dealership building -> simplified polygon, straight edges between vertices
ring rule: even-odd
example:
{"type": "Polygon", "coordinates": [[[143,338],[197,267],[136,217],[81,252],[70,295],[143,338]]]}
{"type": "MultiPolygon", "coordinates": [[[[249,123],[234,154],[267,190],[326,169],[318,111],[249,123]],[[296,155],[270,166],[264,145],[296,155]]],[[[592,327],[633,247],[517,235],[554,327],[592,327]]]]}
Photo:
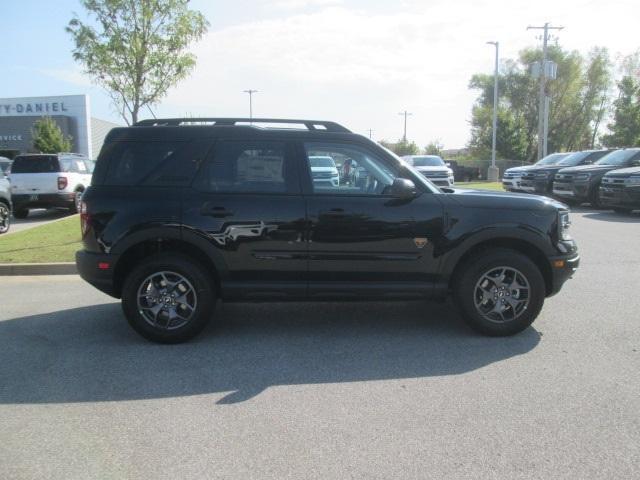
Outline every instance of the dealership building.
{"type": "Polygon", "coordinates": [[[53,119],[61,129],[64,134],[71,137],[74,152],[83,154],[94,159],[98,154],[106,135],[110,129],[120,125],[91,117],[89,97],[85,95],[69,95],[67,96],[29,97],[17,98],[0,98],[0,156],[12,158],[21,153],[33,152],[33,140],[32,136],[33,124],[44,115],[53,119]]]}

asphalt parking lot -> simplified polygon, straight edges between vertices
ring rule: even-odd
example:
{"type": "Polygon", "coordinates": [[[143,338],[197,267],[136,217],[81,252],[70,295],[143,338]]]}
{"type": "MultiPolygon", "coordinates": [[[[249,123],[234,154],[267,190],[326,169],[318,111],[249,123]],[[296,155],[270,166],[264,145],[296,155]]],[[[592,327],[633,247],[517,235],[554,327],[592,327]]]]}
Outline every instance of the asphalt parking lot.
{"type": "Polygon", "coordinates": [[[72,276],[0,278],[0,478],[181,478],[384,478],[603,478],[634,478],[640,470],[640,227],[640,215],[626,216],[580,208],[573,216],[573,234],[581,245],[582,267],[559,295],[548,300],[534,327],[512,338],[484,338],[469,331],[448,305],[419,302],[402,303],[223,305],[218,309],[218,321],[193,343],[162,347],[143,341],[127,327],[118,303],[72,276]]]}

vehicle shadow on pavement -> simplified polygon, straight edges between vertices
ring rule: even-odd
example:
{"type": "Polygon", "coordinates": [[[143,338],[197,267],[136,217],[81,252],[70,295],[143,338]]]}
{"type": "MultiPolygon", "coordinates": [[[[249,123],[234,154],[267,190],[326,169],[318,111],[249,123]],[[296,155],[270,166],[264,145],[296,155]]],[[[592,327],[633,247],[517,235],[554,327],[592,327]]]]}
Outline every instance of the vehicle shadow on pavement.
{"type": "Polygon", "coordinates": [[[640,215],[638,211],[631,213],[624,213],[606,212],[602,212],[598,212],[588,213],[584,215],[584,219],[585,218],[602,221],[622,223],[640,223],[640,215]]]}
{"type": "Polygon", "coordinates": [[[226,393],[217,404],[232,404],[250,399],[270,386],[331,383],[457,375],[531,351],[539,343],[540,335],[533,327],[514,337],[502,338],[483,337],[470,331],[448,305],[423,302],[391,303],[323,303],[231,304],[218,305],[216,322],[194,341],[179,345],[158,345],[145,341],[128,327],[117,302],[7,320],[0,323],[0,404],[26,404],[113,401],[162,398],[217,393],[226,393]]]}

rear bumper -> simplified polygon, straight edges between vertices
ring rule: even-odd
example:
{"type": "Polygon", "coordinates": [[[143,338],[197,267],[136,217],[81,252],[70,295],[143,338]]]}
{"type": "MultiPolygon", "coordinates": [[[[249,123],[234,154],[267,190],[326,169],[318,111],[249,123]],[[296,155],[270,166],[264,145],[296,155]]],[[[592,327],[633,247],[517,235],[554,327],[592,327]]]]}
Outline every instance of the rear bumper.
{"type": "Polygon", "coordinates": [[[28,208],[47,208],[52,207],[69,208],[74,206],[75,202],[76,192],[63,192],[65,193],[47,194],[16,194],[12,195],[12,200],[14,205],[14,209],[17,210],[28,208]]]}
{"type": "Polygon", "coordinates": [[[99,290],[107,294],[116,298],[120,298],[120,292],[116,290],[114,270],[118,257],[113,255],[105,254],[100,254],[81,250],[76,253],[76,266],[79,273],[80,277],[99,290]],[[106,264],[109,267],[105,268],[106,264]]]}
{"type": "Polygon", "coordinates": [[[613,189],[606,187],[600,187],[600,199],[602,205],[609,206],[618,206],[628,208],[640,209],[640,186],[635,187],[626,187],[613,189]]]}
{"type": "Polygon", "coordinates": [[[554,295],[560,291],[565,282],[573,276],[577,270],[580,262],[580,258],[579,255],[575,253],[569,256],[562,256],[550,258],[551,269],[552,273],[552,281],[551,290],[548,295],[549,296],[554,295]]]}

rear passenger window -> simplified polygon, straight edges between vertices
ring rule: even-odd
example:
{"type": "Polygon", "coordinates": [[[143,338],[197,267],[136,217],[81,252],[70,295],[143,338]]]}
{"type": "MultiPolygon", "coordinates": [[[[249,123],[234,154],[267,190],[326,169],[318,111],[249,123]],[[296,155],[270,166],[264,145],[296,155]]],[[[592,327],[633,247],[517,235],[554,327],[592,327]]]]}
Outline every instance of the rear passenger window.
{"type": "Polygon", "coordinates": [[[285,146],[284,142],[263,142],[221,141],[216,144],[214,154],[205,165],[195,186],[200,190],[215,192],[272,193],[287,193],[295,190],[293,186],[294,179],[286,161],[285,146]]]}
{"type": "Polygon", "coordinates": [[[179,141],[164,142],[136,141],[123,141],[104,146],[100,156],[99,162],[106,162],[108,166],[104,185],[122,185],[126,186],[137,185],[172,186],[189,184],[198,159],[195,145],[201,144],[179,141]]]}

